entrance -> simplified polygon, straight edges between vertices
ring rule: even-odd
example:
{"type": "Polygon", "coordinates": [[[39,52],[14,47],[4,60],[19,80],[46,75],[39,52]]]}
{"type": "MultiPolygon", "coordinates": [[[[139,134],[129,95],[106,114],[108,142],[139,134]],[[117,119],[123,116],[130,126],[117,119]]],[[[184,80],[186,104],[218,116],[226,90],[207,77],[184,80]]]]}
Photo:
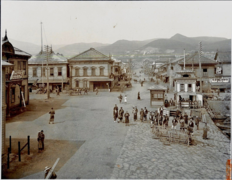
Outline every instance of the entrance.
{"type": "Polygon", "coordinates": [[[193,101],[193,96],[191,94],[189,97],[190,101],[193,101]]]}

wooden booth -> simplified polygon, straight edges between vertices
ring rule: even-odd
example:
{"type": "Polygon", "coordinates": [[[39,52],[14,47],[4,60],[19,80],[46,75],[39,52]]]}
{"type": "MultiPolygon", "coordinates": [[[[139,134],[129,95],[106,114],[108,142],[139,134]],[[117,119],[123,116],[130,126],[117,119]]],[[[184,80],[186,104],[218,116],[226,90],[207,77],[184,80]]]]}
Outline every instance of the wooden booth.
{"type": "Polygon", "coordinates": [[[155,85],[151,87],[147,90],[150,90],[150,104],[151,106],[156,105],[164,105],[165,93],[165,92],[167,89],[166,87],[159,85],[155,85]]]}

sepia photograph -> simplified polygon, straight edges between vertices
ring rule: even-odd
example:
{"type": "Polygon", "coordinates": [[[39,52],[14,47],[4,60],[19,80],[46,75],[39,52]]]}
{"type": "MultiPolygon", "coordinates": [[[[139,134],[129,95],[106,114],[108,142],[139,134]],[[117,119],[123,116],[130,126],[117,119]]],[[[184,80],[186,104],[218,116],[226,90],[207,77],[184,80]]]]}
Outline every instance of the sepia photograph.
{"type": "Polygon", "coordinates": [[[232,1],[226,1],[32,1],[5,1],[1,1],[1,36],[2,40],[1,53],[1,106],[1,137],[1,179],[214,179],[231,180],[231,73],[232,1]]]}

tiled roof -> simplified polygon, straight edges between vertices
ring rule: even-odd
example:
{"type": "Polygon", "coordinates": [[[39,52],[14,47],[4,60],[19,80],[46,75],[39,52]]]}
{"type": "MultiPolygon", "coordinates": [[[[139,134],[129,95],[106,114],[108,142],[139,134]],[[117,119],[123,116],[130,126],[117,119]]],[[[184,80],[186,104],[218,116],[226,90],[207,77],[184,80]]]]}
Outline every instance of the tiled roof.
{"type": "Polygon", "coordinates": [[[215,60],[216,60],[223,63],[224,62],[231,62],[231,52],[229,51],[227,52],[217,52],[215,56],[215,60]]]}
{"type": "MultiPolygon", "coordinates": [[[[65,63],[65,64],[67,63],[67,59],[60,54],[58,52],[57,54],[53,52],[49,54],[48,64],[56,64],[65,63]]],[[[41,52],[36,55],[31,57],[28,61],[28,64],[42,64],[42,61],[44,65],[45,64],[47,63],[46,55],[44,51],[41,54],[41,52]]]]}
{"type": "MultiPolygon", "coordinates": [[[[185,57],[185,65],[190,65],[194,64],[195,65],[199,65],[199,53],[197,52],[193,54],[185,57]]],[[[201,64],[217,64],[217,62],[216,61],[203,56],[202,54],[201,59],[201,64]]],[[[180,60],[179,63],[180,65],[184,65],[184,58],[181,58],[181,62],[180,60]]]]}
{"type": "Polygon", "coordinates": [[[154,85],[149,88],[147,89],[150,90],[166,90],[167,88],[161,85],[154,85]]]}
{"type": "Polygon", "coordinates": [[[94,60],[110,60],[110,57],[107,56],[98,51],[93,48],[90,48],[90,49],[79,54],[67,60],[76,61],[81,61],[85,60],[83,61],[94,60]]]}
{"type": "Polygon", "coordinates": [[[13,66],[13,64],[7,62],[2,60],[1,63],[2,61],[2,67],[11,66],[13,66]]]}
{"type": "Polygon", "coordinates": [[[31,57],[31,54],[30,54],[15,47],[14,48],[15,54],[18,55],[22,55],[31,57]]]}

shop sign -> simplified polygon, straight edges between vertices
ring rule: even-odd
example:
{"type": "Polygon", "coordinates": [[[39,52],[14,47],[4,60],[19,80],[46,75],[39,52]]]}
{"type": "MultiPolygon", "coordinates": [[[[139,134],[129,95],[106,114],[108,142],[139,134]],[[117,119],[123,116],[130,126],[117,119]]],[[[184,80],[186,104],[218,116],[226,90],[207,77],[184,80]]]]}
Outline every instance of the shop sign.
{"type": "Polygon", "coordinates": [[[229,82],[229,78],[215,78],[211,79],[211,82],[214,82],[212,83],[217,82],[223,82],[228,83],[229,82]]]}
{"type": "Polygon", "coordinates": [[[11,80],[13,80],[22,79],[24,74],[25,74],[25,70],[15,70],[17,71],[12,71],[12,73],[10,79],[11,80]]]}

